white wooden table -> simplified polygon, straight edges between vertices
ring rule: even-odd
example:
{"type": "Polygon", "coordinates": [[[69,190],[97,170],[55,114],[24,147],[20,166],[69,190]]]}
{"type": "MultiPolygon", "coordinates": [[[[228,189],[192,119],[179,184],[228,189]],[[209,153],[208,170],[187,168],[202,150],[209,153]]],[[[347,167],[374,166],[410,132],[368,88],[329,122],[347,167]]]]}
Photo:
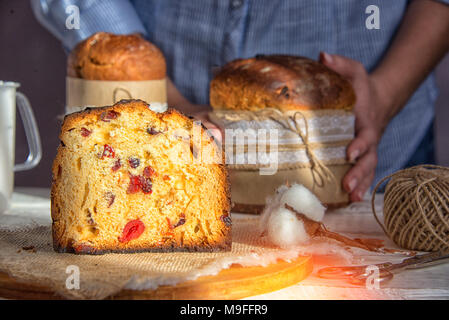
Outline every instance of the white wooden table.
{"type": "MultiPolygon", "coordinates": [[[[273,292],[248,298],[249,299],[449,299],[449,263],[420,269],[409,270],[396,274],[386,287],[379,290],[353,286],[341,281],[320,279],[314,275],[318,269],[325,266],[318,261],[314,264],[314,273],[310,277],[298,284],[273,292]]],[[[329,230],[339,232],[351,237],[379,238],[385,239],[388,247],[394,247],[393,243],[386,238],[372,215],[370,203],[367,199],[364,203],[353,204],[348,208],[334,211],[327,213],[324,219],[324,223],[329,230]]],[[[11,209],[5,214],[0,216],[0,224],[34,223],[40,225],[47,225],[51,223],[50,210],[49,190],[37,188],[17,188],[14,194],[11,209]]],[[[356,256],[359,263],[372,264],[389,261],[394,262],[400,262],[405,257],[397,255],[382,255],[365,252],[356,256]]],[[[377,202],[379,210],[381,209],[381,195],[377,202]]]]}

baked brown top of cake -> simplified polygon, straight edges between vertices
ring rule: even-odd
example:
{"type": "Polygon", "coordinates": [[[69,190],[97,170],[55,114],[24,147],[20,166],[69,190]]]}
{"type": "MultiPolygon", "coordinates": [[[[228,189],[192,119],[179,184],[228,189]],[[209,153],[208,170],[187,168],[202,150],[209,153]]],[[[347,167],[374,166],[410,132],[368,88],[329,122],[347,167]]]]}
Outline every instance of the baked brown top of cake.
{"type": "Polygon", "coordinates": [[[67,75],[70,77],[92,80],[129,81],[152,80],[164,79],[166,76],[166,66],[165,59],[161,51],[153,44],[146,40],[140,34],[118,35],[102,32],[98,32],[78,44],[69,55],[67,66],[67,75]]]}
{"type": "Polygon", "coordinates": [[[356,100],[355,92],[348,80],[319,62],[304,57],[281,55],[260,55],[253,58],[235,60],[222,67],[211,82],[210,87],[210,104],[215,109],[246,110],[257,110],[269,107],[284,111],[295,110],[312,110],[329,109],[352,110],[356,100]]]}

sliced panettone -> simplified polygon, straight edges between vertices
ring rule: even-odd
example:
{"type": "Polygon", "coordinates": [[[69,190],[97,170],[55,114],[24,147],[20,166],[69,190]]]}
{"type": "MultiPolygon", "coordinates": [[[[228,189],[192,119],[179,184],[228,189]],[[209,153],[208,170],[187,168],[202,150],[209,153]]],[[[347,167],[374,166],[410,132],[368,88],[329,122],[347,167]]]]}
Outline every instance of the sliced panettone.
{"type": "Polygon", "coordinates": [[[156,113],[150,110],[148,104],[138,100],[123,100],[112,106],[90,109],[66,116],[60,134],[61,143],[53,166],[52,205],[53,235],[55,251],[96,254],[110,252],[160,251],[210,251],[231,249],[231,226],[229,188],[221,151],[215,142],[199,124],[172,109],[162,113],[156,113]]]}

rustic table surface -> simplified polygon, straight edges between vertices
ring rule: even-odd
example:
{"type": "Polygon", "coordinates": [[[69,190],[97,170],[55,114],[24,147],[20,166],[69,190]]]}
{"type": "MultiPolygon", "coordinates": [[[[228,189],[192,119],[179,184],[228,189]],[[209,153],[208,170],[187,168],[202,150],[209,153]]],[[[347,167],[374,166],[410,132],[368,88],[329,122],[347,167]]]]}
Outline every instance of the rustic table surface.
{"type": "MultiPolygon", "coordinates": [[[[325,257],[318,257],[314,265],[314,273],[305,280],[295,285],[273,292],[247,298],[251,299],[383,299],[449,299],[449,263],[419,269],[407,270],[395,274],[393,279],[380,289],[355,286],[339,280],[327,280],[319,278],[315,275],[317,270],[329,264],[325,257]]],[[[326,214],[323,222],[329,230],[342,233],[351,237],[357,237],[385,239],[387,247],[394,247],[393,243],[387,239],[382,230],[375,220],[371,210],[371,202],[367,198],[364,202],[353,204],[347,208],[332,211],[326,214]]],[[[14,193],[11,208],[7,213],[0,216],[0,224],[7,224],[11,222],[16,223],[22,221],[27,224],[32,220],[39,224],[51,224],[49,190],[37,188],[17,188],[14,193]]],[[[357,255],[354,257],[358,264],[369,265],[384,262],[399,262],[406,257],[395,254],[381,254],[357,251],[357,255]]],[[[377,210],[381,215],[382,195],[378,195],[376,201],[377,210]]]]}

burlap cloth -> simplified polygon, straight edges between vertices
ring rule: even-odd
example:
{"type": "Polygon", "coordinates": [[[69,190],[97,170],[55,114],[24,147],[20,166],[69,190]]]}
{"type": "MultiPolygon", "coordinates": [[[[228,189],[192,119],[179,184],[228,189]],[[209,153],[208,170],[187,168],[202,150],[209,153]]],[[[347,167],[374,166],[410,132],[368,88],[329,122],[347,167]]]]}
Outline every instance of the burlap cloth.
{"type": "MultiPolygon", "coordinates": [[[[0,271],[4,272],[21,281],[36,283],[52,289],[57,293],[67,298],[84,299],[100,299],[105,298],[118,292],[122,289],[155,289],[161,285],[172,285],[189,280],[193,280],[203,275],[213,275],[233,264],[239,264],[243,266],[267,265],[274,262],[278,259],[288,260],[296,258],[299,254],[307,254],[312,250],[317,253],[323,245],[318,242],[310,246],[285,250],[270,245],[265,238],[261,237],[257,228],[258,217],[233,217],[233,240],[232,251],[219,253],[150,253],[128,254],[108,254],[100,256],[79,255],[55,253],[52,248],[51,227],[47,225],[40,225],[0,226],[0,271]],[[66,289],[66,281],[70,274],[66,273],[67,267],[72,265],[79,267],[80,273],[80,289],[66,289]]],[[[325,250],[341,250],[334,244],[327,244],[325,250]]]]}

